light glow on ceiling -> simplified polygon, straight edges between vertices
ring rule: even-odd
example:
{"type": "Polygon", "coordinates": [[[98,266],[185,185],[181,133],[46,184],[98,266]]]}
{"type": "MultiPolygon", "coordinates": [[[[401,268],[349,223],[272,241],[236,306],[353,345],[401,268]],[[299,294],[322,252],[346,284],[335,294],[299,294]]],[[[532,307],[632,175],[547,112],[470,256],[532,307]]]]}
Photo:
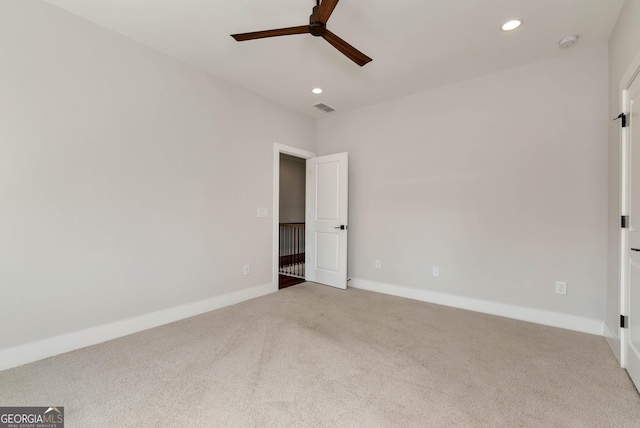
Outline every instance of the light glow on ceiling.
{"type": "Polygon", "coordinates": [[[519,19],[515,19],[507,22],[502,25],[501,30],[504,31],[511,31],[516,29],[522,25],[523,21],[524,20],[519,19]]]}
{"type": "Polygon", "coordinates": [[[324,91],[320,88],[315,88],[311,91],[315,94],[320,94],[324,91]]]}

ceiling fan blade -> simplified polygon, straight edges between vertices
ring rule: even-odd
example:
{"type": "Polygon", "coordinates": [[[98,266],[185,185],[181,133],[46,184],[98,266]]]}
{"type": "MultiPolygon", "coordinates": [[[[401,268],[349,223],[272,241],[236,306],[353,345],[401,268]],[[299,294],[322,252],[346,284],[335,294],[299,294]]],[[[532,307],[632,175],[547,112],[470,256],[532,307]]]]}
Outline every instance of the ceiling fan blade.
{"type": "Polygon", "coordinates": [[[325,33],[322,37],[328,42],[345,55],[360,66],[363,66],[373,60],[363,53],[358,50],[348,43],[336,35],[328,30],[327,29],[325,33]]]}
{"type": "Polygon", "coordinates": [[[315,22],[316,23],[326,24],[327,21],[331,15],[337,4],[340,0],[322,0],[319,6],[315,22]]]}
{"type": "Polygon", "coordinates": [[[247,33],[236,34],[230,35],[237,41],[244,41],[272,37],[290,35],[310,33],[310,25],[304,25],[304,26],[290,27],[271,30],[260,31],[247,33]]]}

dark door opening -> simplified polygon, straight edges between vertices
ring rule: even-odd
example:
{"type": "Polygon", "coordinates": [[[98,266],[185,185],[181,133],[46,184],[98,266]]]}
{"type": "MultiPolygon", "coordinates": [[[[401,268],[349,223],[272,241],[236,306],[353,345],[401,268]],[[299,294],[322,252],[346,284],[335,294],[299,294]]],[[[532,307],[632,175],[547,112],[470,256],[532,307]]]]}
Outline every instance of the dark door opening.
{"type": "Polygon", "coordinates": [[[305,223],[306,159],[280,153],[279,188],[279,263],[278,269],[279,277],[279,289],[305,282],[305,223]]]}

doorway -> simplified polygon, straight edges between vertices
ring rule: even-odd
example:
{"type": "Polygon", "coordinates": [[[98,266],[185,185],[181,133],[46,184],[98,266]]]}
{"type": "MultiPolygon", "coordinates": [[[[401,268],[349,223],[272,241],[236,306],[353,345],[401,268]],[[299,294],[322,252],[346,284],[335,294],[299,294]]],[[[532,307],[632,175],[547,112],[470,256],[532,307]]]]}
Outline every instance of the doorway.
{"type": "Polygon", "coordinates": [[[304,275],[304,280],[343,289],[347,288],[348,211],[348,156],[346,152],[316,157],[314,153],[283,145],[274,142],[273,161],[273,236],[272,283],[275,289],[279,289],[280,251],[280,172],[281,153],[305,160],[305,190],[304,275]]]}
{"type": "MultiPolygon", "coordinates": [[[[296,276],[280,275],[281,261],[286,265],[288,260],[286,258],[288,250],[284,255],[285,259],[281,259],[280,237],[281,233],[280,228],[282,223],[300,223],[305,224],[305,210],[306,174],[303,170],[302,182],[298,184],[299,173],[294,172],[302,165],[306,165],[306,160],[315,157],[315,153],[280,144],[274,143],[273,163],[274,167],[273,198],[273,238],[273,283],[277,289],[285,288],[305,281],[306,272],[301,276],[299,269],[296,276]],[[292,181],[284,184],[282,192],[287,192],[290,187],[293,193],[281,195],[281,181],[292,181]],[[300,218],[300,209],[302,205],[302,218],[300,218]],[[284,161],[284,171],[280,166],[284,161]],[[301,194],[299,186],[304,189],[301,194]],[[302,194],[302,201],[299,200],[302,194]],[[284,211],[281,216],[281,210],[284,211]]],[[[300,250],[289,244],[292,253],[299,254],[300,250]]],[[[297,261],[300,256],[294,256],[292,261],[297,261]]]]}
{"type": "Polygon", "coordinates": [[[305,281],[305,225],[306,159],[280,152],[279,185],[279,240],[278,251],[279,261],[278,265],[279,289],[299,284],[305,281]]]}

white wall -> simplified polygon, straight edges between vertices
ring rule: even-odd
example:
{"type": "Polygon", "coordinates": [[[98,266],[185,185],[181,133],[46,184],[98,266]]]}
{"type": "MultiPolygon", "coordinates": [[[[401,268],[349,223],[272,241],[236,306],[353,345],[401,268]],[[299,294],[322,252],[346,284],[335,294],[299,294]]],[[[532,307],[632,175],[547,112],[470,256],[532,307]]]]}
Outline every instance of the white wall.
{"type": "MultiPolygon", "coordinates": [[[[256,219],[256,207],[271,207],[273,141],[325,154],[349,150],[351,162],[350,277],[602,320],[605,314],[607,185],[607,47],[571,52],[562,56],[433,90],[342,115],[337,113],[319,121],[316,147],[314,121],[42,2],[2,1],[0,5],[0,316],[0,351],[21,345],[118,322],[251,289],[271,282],[271,219],[256,219]],[[552,293],[556,278],[570,282],[566,298],[552,293]],[[251,276],[242,276],[242,264],[251,264],[251,276]],[[440,267],[441,278],[430,277],[432,266],[440,267]],[[373,259],[382,259],[383,270],[374,270],[373,259]]],[[[638,3],[628,1],[611,43],[611,84],[637,46],[638,3]]],[[[615,138],[608,145],[615,166],[615,138]]],[[[615,189],[616,170],[611,172],[610,189],[615,189]]]]}
{"type": "Polygon", "coordinates": [[[350,152],[350,277],[356,282],[368,281],[577,316],[602,321],[605,315],[607,242],[607,46],[569,52],[564,55],[351,112],[318,120],[318,155],[346,151],[350,152]],[[554,294],[555,280],[569,281],[568,296],[554,294]],[[431,268],[440,267],[440,278],[431,277],[431,268]],[[382,270],[374,270],[374,259],[382,260],[382,270]]]}
{"type": "MultiPolygon", "coordinates": [[[[612,349],[618,358],[620,358],[619,320],[620,310],[620,251],[621,179],[620,122],[609,121],[609,183],[608,192],[609,196],[608,247],[608,282],[606,328],[606,334],[612,349]]],[[[609,118],[616,117],[621,111],[620,88],[621,79],[635,57],[640,54],[640,1],[634,0],[626,0],[608,44],[609,52],[609,118]]]]}
{"type": "Polygon", "coordinates": [[[280,160],[280,171],[279,180],[280,184],[279,199],[279,221],[282,223],[294,223],[305,222],[305,203],[306,171],[306,162],[304,159],[291,157],[286,155],[281,155],[280,160]]]}
{"type": "Polygon", "coordinates": [[[272,219],[256,218],[257,207],[272,207],[273,142],[315,151],[315,121],[40,1],[1,1],[0,10],[0,350],[272,283],[272,219]],[[251,276],[242,276],[242,264],[251,264],[251,276]]]}

